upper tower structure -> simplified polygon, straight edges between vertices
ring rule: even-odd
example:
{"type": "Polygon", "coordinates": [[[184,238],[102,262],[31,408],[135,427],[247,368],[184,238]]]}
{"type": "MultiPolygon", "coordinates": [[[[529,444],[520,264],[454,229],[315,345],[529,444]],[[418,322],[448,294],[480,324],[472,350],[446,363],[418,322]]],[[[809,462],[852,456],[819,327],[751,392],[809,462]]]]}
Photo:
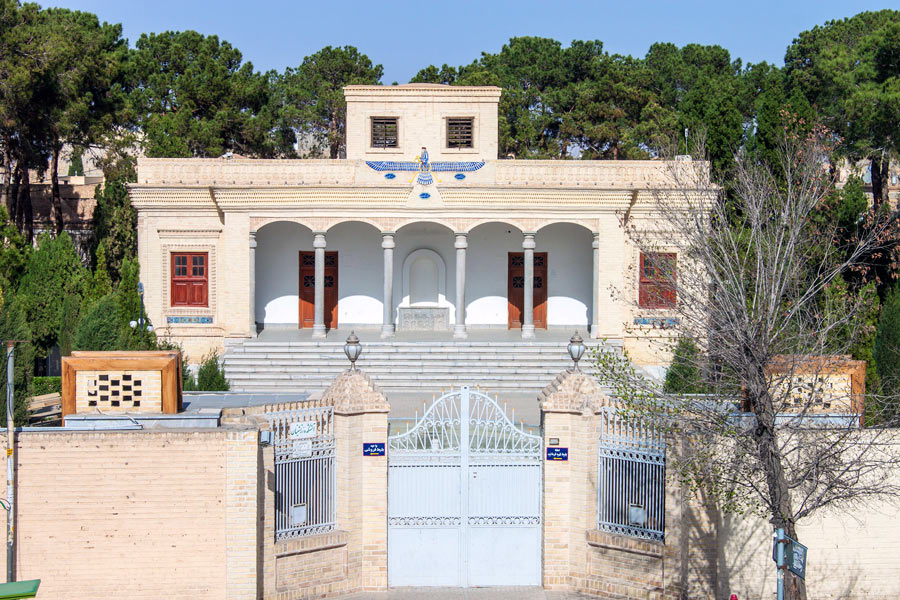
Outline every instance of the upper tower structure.
{"type": "Polygon", "coordinates": [[[499,87],[475,87],[417,83],[393,86],[352,85],[343,88],[347,105],[346,126],[347,138],[346,151],[348,159],[365,160],[409,160],[418,155],[425,146],[431,160],[490,160],[498,158],[498,107],[501,91],[499,87]]]}

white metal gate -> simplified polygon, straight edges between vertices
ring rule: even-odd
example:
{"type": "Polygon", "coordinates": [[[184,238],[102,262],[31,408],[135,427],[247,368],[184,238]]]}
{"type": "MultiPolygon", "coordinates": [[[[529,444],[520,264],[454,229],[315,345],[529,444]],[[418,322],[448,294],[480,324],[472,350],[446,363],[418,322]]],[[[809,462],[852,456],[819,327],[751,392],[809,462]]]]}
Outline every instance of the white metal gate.
{"type": "Polygon", "coordinates": [[[496,401],[485,394],[463,387],[436,400],[408,431],[390,436],[388,440],[389,487],[388,496],[388,577],[390,586],[462,586],[541,585],[541,435],[527,432],[513,423],[496,401]]]}

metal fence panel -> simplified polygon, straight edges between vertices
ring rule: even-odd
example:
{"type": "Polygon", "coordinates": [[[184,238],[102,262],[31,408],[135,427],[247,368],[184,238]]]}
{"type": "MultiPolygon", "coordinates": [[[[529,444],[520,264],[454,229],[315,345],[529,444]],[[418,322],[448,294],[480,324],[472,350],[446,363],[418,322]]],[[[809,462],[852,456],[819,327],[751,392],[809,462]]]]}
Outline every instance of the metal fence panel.
{"type": "Polygon", "coordinates": [[[275,516],[276,540],[319,534],[334,530],[336,526],[335,440],[333,430],[333,407],[310,404],[302,407],[273,410],[265,414],[272,430],[275,455],[275,516]]]}
{"type": "Polygon", "coordinates": [[[627,420],[614,408],[604,406],[602,410],[601,433],[598,446],[599,452],[598,529],[639,538],[664,541],[665,521],[665,476],[666,446],[662,431],[646,421],[627,420]]]}

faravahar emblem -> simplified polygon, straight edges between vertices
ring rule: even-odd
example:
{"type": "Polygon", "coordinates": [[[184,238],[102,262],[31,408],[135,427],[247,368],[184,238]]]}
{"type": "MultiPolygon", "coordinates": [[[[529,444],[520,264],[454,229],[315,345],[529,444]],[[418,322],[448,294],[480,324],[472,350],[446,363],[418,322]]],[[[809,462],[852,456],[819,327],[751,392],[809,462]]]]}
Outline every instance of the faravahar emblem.
{"type": "Polygon", "coordinates": [[[453,161],[441,161],[429,162],[427,149],[423,146],[420,155],[416,157],[414,161],[366,161],[367,165],[375,171],[384,172],[387,179],[394,179],[396,176],[394,172],[416,172],[414,179],[416,183],[425,186],[433,184],[435,180],[433,173],[440,172],[455,173],[454,178],[460,180],[466,179],[465,173],[476,171],[484,166],[484,161],[457,162],[453,161]]]}

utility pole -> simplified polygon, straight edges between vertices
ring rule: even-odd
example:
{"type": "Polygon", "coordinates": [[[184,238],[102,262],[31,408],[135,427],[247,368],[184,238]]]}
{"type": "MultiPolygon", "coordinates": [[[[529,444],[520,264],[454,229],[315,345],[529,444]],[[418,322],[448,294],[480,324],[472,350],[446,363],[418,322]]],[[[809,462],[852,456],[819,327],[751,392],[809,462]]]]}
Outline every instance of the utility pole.
{"type": "Polygon", "coordinates": [[[13,455],[14,449],[14,413],[13,409],[14,401],[14,355],[15,341],[7,341],[7,385],[6,392],[7,442],[7,500],[8,504],[7,533],[7,582],[14,582],[14,459],[13,455]]]}

